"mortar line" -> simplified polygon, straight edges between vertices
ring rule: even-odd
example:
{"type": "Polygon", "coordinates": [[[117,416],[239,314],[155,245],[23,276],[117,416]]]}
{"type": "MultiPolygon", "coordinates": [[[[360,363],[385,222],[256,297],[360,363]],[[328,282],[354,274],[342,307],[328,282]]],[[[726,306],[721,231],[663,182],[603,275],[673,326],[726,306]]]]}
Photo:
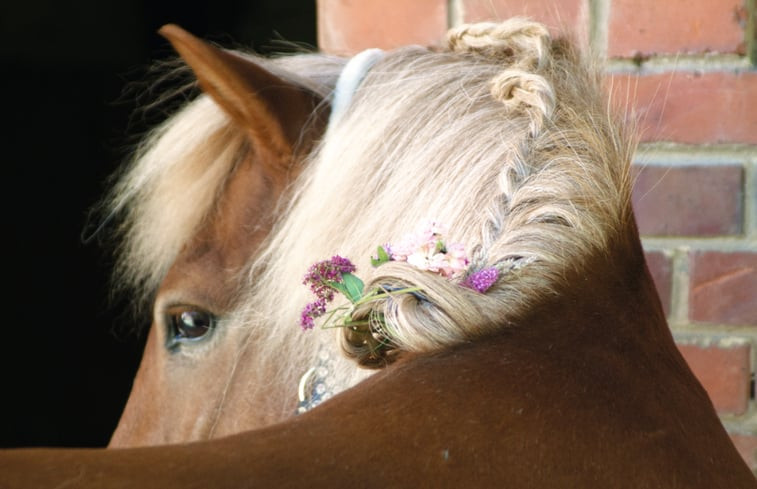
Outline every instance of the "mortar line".
{"type": "MultiPolygon", "coordinates": [[[[750,240],[757,241],[757,154],[744,163],[744,178],[743,209],[744,213],[743,217],[744,231],[745,236],[750,240]]],[[[757,246],[754,250],[757,251],[757,246]]]]}
{"type": "Polygon", "coordinates": [[[689,272],[688,251],[687,247],[679,246],[671,250],[671,302],[670,307],[671,311],[670,318],[671,327],[675,325],[685,324],[689,322],[688,314],[689,310],[689,293],[690,279],[689,272]]]}
{"type": "Polygon", "coordinates": [[[628,74],[645,75],[664,74],[673,72],[680,73],[690,72],[703,73],[727,73],[738,74],[754,72],[754,66],[746,57],[735,54],[677,54],[673,55],[654,55],[641,62],[625,58],[612,58],[607,60],[604,71],[608,74],[628,74]]]}

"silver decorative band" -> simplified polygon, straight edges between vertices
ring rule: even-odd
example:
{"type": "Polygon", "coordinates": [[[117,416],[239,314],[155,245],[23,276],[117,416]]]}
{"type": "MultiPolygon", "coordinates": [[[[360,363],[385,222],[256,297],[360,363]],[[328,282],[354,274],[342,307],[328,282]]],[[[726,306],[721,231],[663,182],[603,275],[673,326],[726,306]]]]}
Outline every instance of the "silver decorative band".
{"type": "Polygon", "coordinates": [[[335,360],[325,348],[323,346],[318,352],[316,365],[310,368],[301,378],[298,388],[298,401],[297,414],[301,414],[311,409],[334,395],[336,386],[334,376],[335,360]]]}

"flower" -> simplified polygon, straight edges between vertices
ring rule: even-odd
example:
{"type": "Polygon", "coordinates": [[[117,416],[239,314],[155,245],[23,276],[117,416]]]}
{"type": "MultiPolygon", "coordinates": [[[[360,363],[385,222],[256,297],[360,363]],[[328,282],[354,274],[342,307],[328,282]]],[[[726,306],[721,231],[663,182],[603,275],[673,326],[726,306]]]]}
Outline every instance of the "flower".
{"type": "Polygon", "coordinates": [[[462,283],[463,286],[473,289],[480,293],[484,293],[497,281],[500,273],[498,269],[494,267],[482,269],[469,275],[462,283]]]}
{"type": "Polygon", "coordinates": [[[303,279],[303,284],[308,285],[315,296],[316,300],[307,304],[301,313],[300,320],[300,326],[305,330],[314,328],[314,320],[326,313],[326,305],[333,300],[335,291],[343,292],[345,277],[355,277],[351,275],[356,269],[349,259],[335,255],[330,259],[317,262],[310,267],[303,279]]]}
{"type": "MultiPolygon", "coordinates": [[[[317,262],[309,268],[303,280],[303,284],[308,285],[315,296],[315,300],[304,307],[300,317],[300,326],[305,330],[312,329],[317,318],[329,314],[322,327],[332,325],[365,328],[372,328],[371,320],[353,320],[352,315],[356,307],[374,301],[381,300],[387,296],[421,292],[419,287],[395,288],[378,286],[366,291],[363,281],[352,273],[357,270],[349,259],[334,254],[331,259],[317,262]],[[351,304],[340,306],[330,311],[326,307],[334,298],[336,292],[342,293],[351,304]]],[[[468,271],[469,262],[463,245],[459,243],[448,243],[445,237],[447,229],[437,222],[429,221],[420,232],[406,236],[397,244],[385,244],[377,247],[377,252],[371,259],[372,266],[379,266],[390,261],[405,262],[421,270],[432,272],[451,280],[460,280],[468,271]]],[[[499,268],[489,267],[470,273],[458,284],[484,294],[499,278],[502,272],[499,268]]]]}
{"type": "Polygon", "coordinates": [[[341,281],[342,274],[355,272],[356,268],[349,259],[342,257],[338,255],[334,255],[331,259],[321,261],[311,265],[303,280],[304,284],[311,284],[311,288],[320,284],[324,281],[341,281]]]}
{"type": "Polygon", "coordinates": [[[307,304],[301,313],[300,322],[301,328],[305,330],[314,328],[314,319],[321,316],[326,313],[326,305],[327,301],[323,299],[319,299],[307,304]]]}
{"type": "Polygon", "coordinates": [[[446,227],[435,221],[431,221],[418,233],[405,236],[397,245],[383,246],[392,261],[404,261],[419,269],[438,273],[447,278],[458,278],[463,275],[467,268],[469,262],[463,245],[459,243],[446,243],[445,236],[447,231],[446,227]]]}
{"type": "Polygon", "coordinates": [[[438,242],[443,246],[443,238],[447,231],[446,227],[434,221],[428,221],[420,231],[416,233],[405,235],[399,243],[386,247],[393,261],[407,261],[408,257],[423,250],[428,251],[436,249],[438,242]]]}
{"type": "Polygon", "coordinates": [[[311,290],[316,296],[329,302],[334,299],[334,291],[333,287],[329,286],[327,282],[341,282],[343,274],[355,272],[356,268],[349,259],[336,255],[330,259],[321,261],[311,265],[303,280],[303,284],[309,285],[311,290]]]}

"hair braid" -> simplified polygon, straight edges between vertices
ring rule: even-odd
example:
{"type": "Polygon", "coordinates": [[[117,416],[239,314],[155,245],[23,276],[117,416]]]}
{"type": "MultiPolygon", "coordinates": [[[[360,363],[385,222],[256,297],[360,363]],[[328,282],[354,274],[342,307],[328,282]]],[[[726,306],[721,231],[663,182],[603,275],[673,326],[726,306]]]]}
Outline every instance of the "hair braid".
{"type": "Polygon", "coordinates": [[[486,263],[489,245],[497,241],[502,231],[516,190],[534,169],[527,163],[533,141],[541,132],[546,121],[552,117],[556,103],[554,90],[551,84],[541,73],[549,71],[551,64],[551,38],[546,26],[524,18],[516,17],[501,23],[484,23],[463,25],[450,30],[447,35],[447,47],[454,52],[475,54],[505,64],[504,70],[492,78],[489,85],[492,97],[503,104],[509,114],[524,114],[528,120],[524,126],[528,132],[512,147],[507,156],[508,164],[504,166],[498,180],[502,198],[498,200],[498,205],[489,211],[489,219],[482,233],[482,246],[475,251],[474,262],[486,263]]]}
{"type": "Polygon", "coordinates": [[[454,52],[478,54],[488,58],[497,59],[506,59],[525,69],[538,69],[544,64],[549,51],[550,36],[546,28],[541,24],[533,22],[527,19],[516,17],[501,23],[488,23],[466,24],[449,30],[447,34],[447,44],[449,49],[454,52]]]}
{"type": "Polygon", "coordinates": [[[551,38],[545,26],[523,18],[516,17],[499,24],[491,23],[467,24],[450,30],[447,35],[447,46],[452,52],[472,53],[496,60],[502,59],[507,65],[506,69],[492,80],[490,86],[492,96],[503,103],[511,111],[524,110],[530,118],[529,133],[533,138],[541,130],[544,120],[551,116],[555,103],[554,91],[546,79],[537,73],[549,64],[551,38]]]}

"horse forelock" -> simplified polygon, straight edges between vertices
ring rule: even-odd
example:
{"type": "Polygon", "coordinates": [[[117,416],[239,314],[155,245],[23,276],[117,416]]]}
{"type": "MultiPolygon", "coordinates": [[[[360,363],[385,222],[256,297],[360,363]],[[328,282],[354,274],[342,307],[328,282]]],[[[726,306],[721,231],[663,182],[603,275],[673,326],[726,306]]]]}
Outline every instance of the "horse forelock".
{"type": "MultiPolygon", "coordinates": [[[[568,272],[580,268],[592,254],[603,252],[611,241],[633,231],[628,170],[634,142],[610,114],[596,71],[563,41],[551,41],[539,25],[517,19],[501,30],[457,35],[447,51],[430,51],[416,46],[389,52],[370,69],[341,118],[329,130],[300,181],[297,197],[254,268],[253,276],[259,285],[249,305],[269,341],[314,351],[321,344],[331,342],[333,331],[319,330],[300,334],[296,327],[302,306],[312,299],[300,280],[310,264],[337,254],[351,258],[368,287],[379,284],[420,285],[427,300],[390,300],[374,306],[384,312],[391,341],[401,350],[424,352],[454,344],[513,325],[538,302],[569,287],[568,272]],[[368,262],[377,245],[395,242],[428,219],[444,222],[450,229],[449,241],[464,243],[476,268],[504,263],[520,263],[483,295],[402,263],[390,263],[374,269],[368,262]],[[497,38],[496,46],[488,49],[484,41],[471,41],[465,36],[497,38]]],[[[345,340],[342,347],[359,356],[345,340]]]]}
{"type": "Polygon", "coordinates": [[[120,239],[114,281],[117,288],[132,290],[138,303],[142,303],[152,295],[183,245],[188,241],[215,201],[217,193],[236,162],[245,151],[246,142],[243,134],[232,127],[229,120],[207,96],[201,95],[148,135],[136,152],[132,162],[108,196],[108,206],[111,213],[120,215],[117,232],[120,239]]]}
{"type": "MultiPolygon", "coordinates": [[[[138,306],[146,305],[179,253],[214,207],[230,174],[238,163],[250,155],[249,141],[243,129],[236,126],[209,96],[202,94],[187,104],[147,135],[136,149],[129,165],[117,175],[118,179],[101,206],[105,215],[118,217],[114,234],[117,241],[116,262],[112,281],[115,291],[129,291],[138,306]]],[[[304,54],[270,59],[240,52],[281,77],[323,97],[327,97],[343,63],[340,58],[313,54],[304,54]]],[[[187,68],[177,68],[171,62],[170,71],[175,72],[187,68]]]]}

